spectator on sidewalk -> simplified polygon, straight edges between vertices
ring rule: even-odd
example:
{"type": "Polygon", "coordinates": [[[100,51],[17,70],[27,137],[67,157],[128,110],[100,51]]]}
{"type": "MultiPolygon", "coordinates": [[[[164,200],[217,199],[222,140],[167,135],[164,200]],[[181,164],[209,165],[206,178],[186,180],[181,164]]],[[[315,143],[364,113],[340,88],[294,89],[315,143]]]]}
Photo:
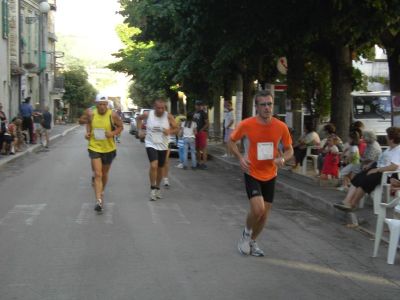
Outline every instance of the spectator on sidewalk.
{"type": "Polygon", "coordinates": [[[400,128],[396,127],[390,127],[386,129],[387,135],[387,140],[389,148],[380,155],[378,161],[354,177],[351,182],[352,185],[349,190],[343,202],[341,203],[334,204],[334,207],[346,211],[350,211],[358,207],[359,202],[364,195],[371,192],[381,183],[382,173],[388,171],[395,171],[399,169],[400,165],[400,128]]]}
{"type": "Polygon", "coordinates": [[[321,147],[320,152],[318,156],[318,168],[319,172],[321,172],[323,167],[323,163],[325,154],[328,153],[323,149],[327,146],[326,142],[327,138],[335,138],[337,139],[337,143],[336,145],[340,153],[341,152],[343,151],[343,142],[340,138],[336,133],[336,128],[334,124],[330,123],[327,123],[323,128],[323,133],[325,136],[325,140],[324,138],[321,142],[322,149],[321,147]]]}
{"type": "Polygon", "coordinates": [[[351,179],[360,172],[360,155],[358,146],[360,138],[357,131],[350,132],[348,142],[349,146],[343,153],[343,159],[346,166],[341,169],[340,173],[340,177],[342,180],[342,185],[337,189],[342,191],[347,190],[350,184],[351,179]]]}
{"type": "Polygon", "coordinates": [[[4,138],[4,134],[6,133],[7,127],[7,119],[6,115],[3,110],[3,105],[4,104],[0,103],[0,149],[3,144],[4,138]]]}
{"type": "Polygon", "coordinates": [[[184,143],[184,169],[188,169],[188,156],[189,150],[190,148],[192,164],[192,169],[195,170],[197,165],[196,156],[195,138],[197,131],[197,126],[196,122],[193,121],[193,113],[188,113],[186,119],[186,121],[182,122],[182,124],[180,130],[180,135],[182,135],[184,143]]]}
{"type": "Polygon", "coordinates": [[[40,107],[40,103],[36,103],[35,106],[35,107],[32,113],[33,124],[34,132],[34,142],[37,143],[38,141],[39,140],[42,145],[42,135],[41,137],[42,129],[42,125],[41,127],[42,119],[42,111],[40,107]]]}
{"type": "Polygon", "coordinates": [[[228,142],[231,134],[233,132],[235,121],[232,105],[232,101],[226,101],[225,103],[224,116],[224,122],[223,120],[224,128],[224,142],[226,146],[226,153],[221,157],[229,157],[233,156],[228,146],[228,142]]]}
{"type": "Polygon", "coordinates": [[[198,167],[200,169],[208,169],[206,164],[207,160],[207,138],[208,138],[207,134],[209,123],[208,114],[204,111],[203,102],[198,99],[195,103],[195,112],[193,118],[197,125],[196,144],[198,167]]]}
{"type": "Polygon", "coordinates": [[[333,136],[327,138],[326,145],[324,148],[325,155],[324,156],[323,167],[321,173],[321,177],[319,178],[323,179],[338,178],[339,172],[339,150],[337,146],[336,146],[338,142],[338,138],[334,135],[331,135],[333,136]]]}
{"type": "Polygon", "coordinates": [[[33,109],[31,104],[30,103],[31,97],[27,97],[26,99],[25,97],[25,102],[20,105],[19,111],[22,118],[22,127],[23,131],[28,130],[29,134],[29,143],[34,144],[33,129],[33,124],[32,117],[33,109]]]}
{"type": "Polygon", "coordinates": [[[45,140],[44,147],[47,148],[49,147],[49,133],[51,129],[52,119],[52,115],[49,111],[49,107],[47,106],[46,106],[42,116],[41,128],[42,128],[41,134],[44,135],[45,140]]]}
{"type": "Polygon", "coordinates": [[[319,146],[320,144],[320,139],[318,133],[316,132],[312,123],[306,123],[305,126],[304,130],[304,134],[300,137],[298,141],[294,147],[294,152],[295,164],[293,168],[297,168],[300,164],[301,166],[306,155],[307,149],[307,147],[314,146],[319,146]]]}
{"type": "Polygon", "coordinates": [[[358,146],[360,155],[361,156],[363,155],[365,150],[367,146],[366,142],[364,140],[364,135],[363,133],[365,129],[365,125],[360,121],[355,121],[357,122],[352,123],[350,127],[350,132],[355,131],[359,133],[360,138],[358,146]]]}
{"type": "MultiPolygon", "coordinates": [[[[178,133],[177,141],[179,160],[178,166],[177,164],[176,167],[182,169],[184,165],[183,166],[184,160],[184,144],[183,137],[179,134],[178,133]]],[[[178,128],[181,128],[183,122],[186,120],[186,116],[182,113],[175,117],[175,121],[176,123],[178,128]]]]}
{"type": "Polygon", "coordinates": [[[15,124],[15,151],[18,152],[22,151],[22,147],[24,144],[25,139],[24,138],[22,131],[22,120],[20,117],[16,117],[12,119],[12,123],[15,124]]]}

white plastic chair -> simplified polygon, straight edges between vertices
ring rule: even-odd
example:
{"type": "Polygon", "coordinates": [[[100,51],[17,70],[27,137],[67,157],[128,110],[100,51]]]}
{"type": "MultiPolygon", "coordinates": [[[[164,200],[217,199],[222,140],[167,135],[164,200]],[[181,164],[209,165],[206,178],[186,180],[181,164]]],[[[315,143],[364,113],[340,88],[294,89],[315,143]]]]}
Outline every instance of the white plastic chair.
{"type": "Polygon", "coordinates": [[[315,149],[320,149],[320,147],[318,146],[308,146],[306,150],[306,154],[303,160],[302,165],[302,171],[301,171],[303,175],[306,175],[307,171],[307,158],[311,158],[312,159],[315,173],[317,174],[319,173],[318,168],[318,155],[316,155],[312,154],[312,150],[315,149]]]}
{"type": "Polygon", "coordinates": [[[391,201],[387,201],[387,203],[380,203],[377,207],[378,214],[376,226],[374,246],[373,257],[377,257],[380,243],[381,241],[383,231],[384,221],[385,223],[387,209],[392,208],[393,208],[398,204],[400,203],[400,191],[397,192],[395,197],[393,199],[390,200],[390,193],[390,184],[384,184],[383,186],[384,194],[384,198],[385,200],[389,200],[391,201]]]}
{"type": "Polygon", "coordinates": [[[400,231],[400,220],[385,218],[385,222],[388,226],[390,231],[390,235],[388,252],[387,261],[388,264],[394,264],[398,243],[399,245],[400,231]]]}
{"type": "MultiPolygon", "coordinates": [[[[400,170],[396,170],[398,171],[391,171],[383,172],[381,180],[381,184],[376,187],[370,194],[370,196],[373,200],[374,214],[378,215],[380,211],[379,208],[382,201],[382,187],[387,184],[387,181],[389,177],[390,176],[395,173],[396,173],[400,174],[400,170]]],[[[367,195],[364,198],[369,196],[367,195]]]]}

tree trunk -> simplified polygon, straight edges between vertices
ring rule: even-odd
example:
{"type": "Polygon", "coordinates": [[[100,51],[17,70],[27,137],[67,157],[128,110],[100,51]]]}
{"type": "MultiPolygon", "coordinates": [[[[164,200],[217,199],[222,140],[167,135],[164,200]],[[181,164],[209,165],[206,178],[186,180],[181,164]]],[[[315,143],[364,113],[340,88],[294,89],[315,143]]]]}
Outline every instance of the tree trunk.
{"type": "Polygon", "coordinates": [[[232,99],[232,95],[233,85],[232,81],[226,80],[224,82],[224,86],[223,95],[224,101],[231,101],[232,99]]]}
{"type": "Polygon", "coordinates": [[[252,116],[253,114],[253,110],[254,102],[253,104],[254,88],[254,79],[250,76],[248,74],[244,73],[243,75],[242,73],[243,83],[243,102],[242,119],[244,119],[252,116]]]}
{"type": "Polygon", "coordinates": [[[295,141],[302,135],[303,128],[302,107],[304,68],[305,61],[303,55],[299,51],[292,52],[290,51],[287,56],[288,62],[288,68],[287,79],[288,89],[287,94],[291,104],[292,119],[292,123],[293,135],[295,141]]]}
{"type": "Polygon", "coordinates": [[[332,94],[331,113],[331,121],[336,127],[337,134],[343,139],[346,139],[348,135],[351,122],[351,118],[352,100],[351,96],[352,88],[352,65],[351,52],[349,46],[335,46],[333,50],[333,54],[330,61],[331,65],[332,94]]]}
{"type": "Polygon", "coordinates": [[[168,94],[170,101],[171,109],[170,113],[174,115],[178,114],[178,101],[179,101],[178,97],[178,93],[172,90],[170,90],[169,89],[168,94]]]}
{"type": "Polygon", "coordinates": [[[213,95],[213,120],[214,118],[213,127],[214,137],[219,138],[217,139],[221,138],[221,99],[218,92],[213,95]]]}
{"type": "MultiPolygon", "coordinates": [[[[390,86],[390,90],[392,97],[400,97],[400,34],[397,34],[397,36],[393,36],[386,34],[386,39],[383,39],[385,48],[387,52],[387,56],[389,69],[390,86]]],[[[400,112],[392,112],[392,125],[400,128],[400,112]]]]}
{"type": "Polygon", "coordinates": [[[238,74],[237,79],[236,99],[235,116],[235,121],[237,125],[242,119],[243,103],[243,79],[241,74],[238,74]]]}

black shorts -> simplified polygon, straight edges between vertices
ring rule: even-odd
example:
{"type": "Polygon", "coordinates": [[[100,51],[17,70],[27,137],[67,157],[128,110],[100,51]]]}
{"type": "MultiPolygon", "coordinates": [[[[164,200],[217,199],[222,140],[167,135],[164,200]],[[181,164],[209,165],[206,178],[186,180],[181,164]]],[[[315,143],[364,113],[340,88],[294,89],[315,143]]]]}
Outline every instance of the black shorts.
{"type": "Polygon", "coordinates": [[[109,152],[105,153],[101,153],[93,151],[89,149],[88,150],[90,159],[96,159],[100,158],[101,160],[103,165],[110,165],[115,157],[116,157],[116,150],[109,152]]]}
{"type": "Polygon", "coordinates": [[[146,151],[150,162],[157,161],[158,161],[158,167],[163,167],[165,163],[166,159],[167,151],[169,150],[157,150],[153,148],[149,147],[146,147],[146,151]]]}
{"type": "Polygon", "coordinates": [[[266,181],[261,181],[245,173],[244,175],[246,191],[249,199],[250,199],[257,196],[261,196],[263,197],[265,202],[272,203],[274,199],[275,185],[276,177],[270,180],[266,181]]]}

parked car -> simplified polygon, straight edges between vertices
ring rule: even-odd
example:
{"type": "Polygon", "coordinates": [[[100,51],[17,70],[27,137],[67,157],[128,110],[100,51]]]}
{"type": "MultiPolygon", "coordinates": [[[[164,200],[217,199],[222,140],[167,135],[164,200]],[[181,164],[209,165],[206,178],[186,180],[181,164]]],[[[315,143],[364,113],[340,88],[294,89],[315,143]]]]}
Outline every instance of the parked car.
{"type": "Polygon", "coordinates": [[[139,112],[135,112],[137,113],[134,113],[133,117],[130,118],[130,128],[129,133],[133,135],[136,135],[137,131],[137,122],[136,118],[139,114],[139,112]]]}
{"type": "Polygon", "coordinates": [[[129,124],[131,119],[133,116],[133,112],[131,111],[123,111],[122,114],[122,120],[124,123],[128,123],[129,124]]]}
{"type": "Polygon", "coordinates": [[[175,156],[179,155],[178,142],[178,137],[175,135],[171,136],[170,134],[169,139],[169,144],[170,152],[170,156],[175,156]]]}

